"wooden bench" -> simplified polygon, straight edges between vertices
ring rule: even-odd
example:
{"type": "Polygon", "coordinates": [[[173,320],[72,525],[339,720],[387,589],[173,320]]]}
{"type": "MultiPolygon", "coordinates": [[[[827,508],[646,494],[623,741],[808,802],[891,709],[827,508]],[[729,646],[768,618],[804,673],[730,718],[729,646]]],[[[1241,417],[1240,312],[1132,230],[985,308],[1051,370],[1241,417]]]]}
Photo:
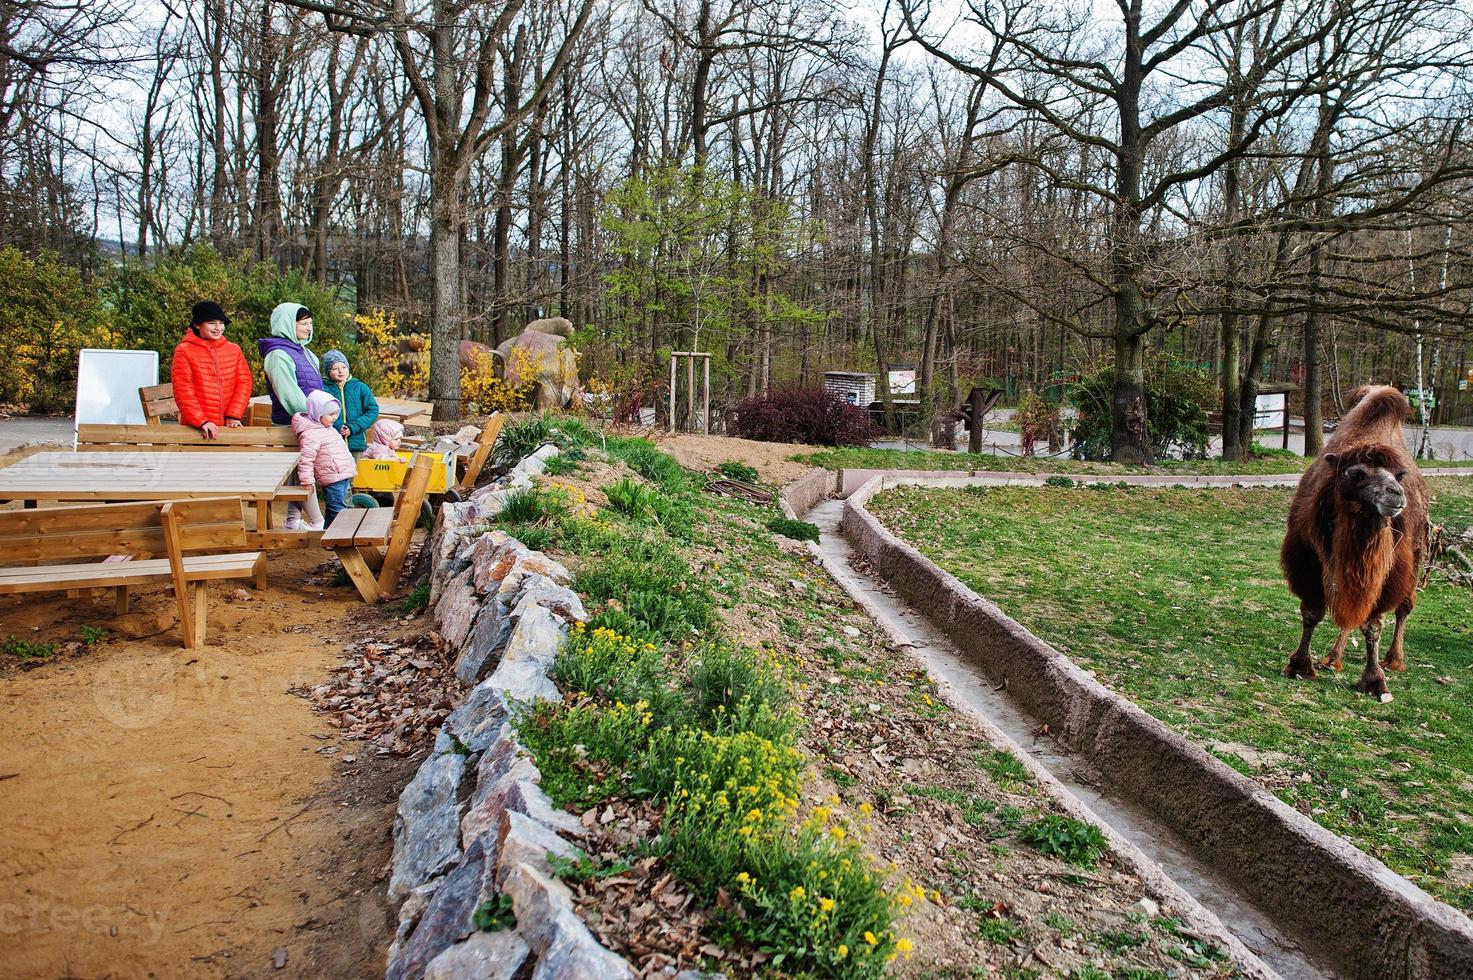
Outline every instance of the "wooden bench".
{"type": "Polygon", "coordinates": [[[179,409],[175,399],[173,385],[168,383],[158,385],[139,387],[139,394],[146,424],[153,425],[160,423],[165,417],[171,417],[178,421],[179,409]]]}
{"type": "Polygon", "coordinates": [[[148,425],[82,424],[77,429],[77,449],[89,451],[175,451],[213,449],[228,451],[298,451],[298,441],[290,426],[244,426],[235,428],[219,427],[216,439],[208,439],[199,430],[189,426],[165,423],[148,425]]]}
{"type": "Polygon", "coordinates": [[[172,585],[178,606],[185,648],[202,646],[206,633],[206,581],[244,577],[264,586],[265,554],[238,550],[248,545],[244,503],[239,498],[203,498],[186,500],[104,504],[0,512],[0,560],[26,565],[0,568],[0,595],[114,588],[116,613],[126,613],[130,587],[163,584],[172,585]],[[75,564],[76,559],[98,559],[75,564]]]}
{"type": "Polygon", "coordinates": [[[427,491],[433,465],[428,458],[418,458],[407,472],[394,508],[351,508],[341,511],[321,536],[321,545],[335,552],[365,602],[373,603],[395,591],[427,491]]]}
{"type": "Polygon", "coordinates": [[[497,439],[505,421],[505,416],[499,412],[491,415],[482,429],[476,449],[471,458],[455,489],[462,494],[468,493],[475,488],[477,479],[489,459],[497,439]]]}

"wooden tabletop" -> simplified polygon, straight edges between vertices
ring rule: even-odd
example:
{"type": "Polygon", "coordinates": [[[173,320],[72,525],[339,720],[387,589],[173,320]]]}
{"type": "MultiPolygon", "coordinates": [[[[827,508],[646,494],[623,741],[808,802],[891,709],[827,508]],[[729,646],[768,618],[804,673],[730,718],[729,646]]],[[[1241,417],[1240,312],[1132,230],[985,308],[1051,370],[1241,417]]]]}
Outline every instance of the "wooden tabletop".
{"type": "Polygon", "coordinates": [[[215,496],[233,496],[257,500],[270,499],[295,470],[298,454],[290,452],[143,451],[98,453],[92,452],[40,451],[0,470],[0,500],[141,500],[215,496]]]}
{"type": "MultiPolygon", "coordinates": [[[[432,403],[385,397],[376,397],[380,415],[397,420],[410,420],[425,416],[427,425],[427,417],[433,408],[432,403]]],[[[252,404],[270,404],[270,396],[258,396],[251,399],[252,404]]]]}

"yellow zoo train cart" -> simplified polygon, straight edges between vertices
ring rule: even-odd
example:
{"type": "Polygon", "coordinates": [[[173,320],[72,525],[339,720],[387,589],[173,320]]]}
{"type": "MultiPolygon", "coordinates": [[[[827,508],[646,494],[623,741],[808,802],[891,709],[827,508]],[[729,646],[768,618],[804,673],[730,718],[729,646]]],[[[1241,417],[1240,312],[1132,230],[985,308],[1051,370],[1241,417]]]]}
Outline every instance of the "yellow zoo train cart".
{"type": "MultiPolygon", "coordinates": [[[[419,457],[428,458],[433,463],[427,494],[443,496],[454,487],[456,478],[456,458],[454,454],[401,449],[394,459],[359,459],[348,502],[349,507],[373,508],[391,503],[394,495],[403,484],[405,475],[419,457]]],[[[422,521],[427,528],[433,525],[433,507],[427,499],[423,506],[422,521]]]]}

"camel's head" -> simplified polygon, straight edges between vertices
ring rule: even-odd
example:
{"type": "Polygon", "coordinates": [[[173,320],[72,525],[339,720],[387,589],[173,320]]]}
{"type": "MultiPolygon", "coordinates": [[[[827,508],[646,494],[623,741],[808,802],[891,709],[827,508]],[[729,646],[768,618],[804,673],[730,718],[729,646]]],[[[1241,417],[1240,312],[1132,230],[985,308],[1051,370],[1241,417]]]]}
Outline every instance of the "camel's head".
{"type": "Polygon", "coordinates": [[[1408,475],[1396,456],[1382,447],[1373,446],[1342,454],[1326,453],[1326,459],[1336,470],[1337,488],[1343,500],[1360,504],[1364,513],[1373,513],[1387,520],[1398,517],[1407,506],[1407,497],[1401,481],[1408,475]]]}

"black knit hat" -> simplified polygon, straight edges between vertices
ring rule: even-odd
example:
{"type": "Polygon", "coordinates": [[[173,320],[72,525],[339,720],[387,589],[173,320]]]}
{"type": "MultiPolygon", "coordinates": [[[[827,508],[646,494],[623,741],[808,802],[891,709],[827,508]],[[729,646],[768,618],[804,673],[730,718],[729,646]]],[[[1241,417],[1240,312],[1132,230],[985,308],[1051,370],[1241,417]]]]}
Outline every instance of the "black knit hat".
{"type": "Polygon", "coordinates": [[[300,321],[306,319],[311,319],[313,315],[309,308],[303,306],[298,309],[295,320],[300,321]]]}
{"type": "Polygon", "coordinates": [[[192,309],[191,326],[218,319],[227,325],[231,322],[220,304],[210,301],[202,301],[194,304],[192,309]]]}

